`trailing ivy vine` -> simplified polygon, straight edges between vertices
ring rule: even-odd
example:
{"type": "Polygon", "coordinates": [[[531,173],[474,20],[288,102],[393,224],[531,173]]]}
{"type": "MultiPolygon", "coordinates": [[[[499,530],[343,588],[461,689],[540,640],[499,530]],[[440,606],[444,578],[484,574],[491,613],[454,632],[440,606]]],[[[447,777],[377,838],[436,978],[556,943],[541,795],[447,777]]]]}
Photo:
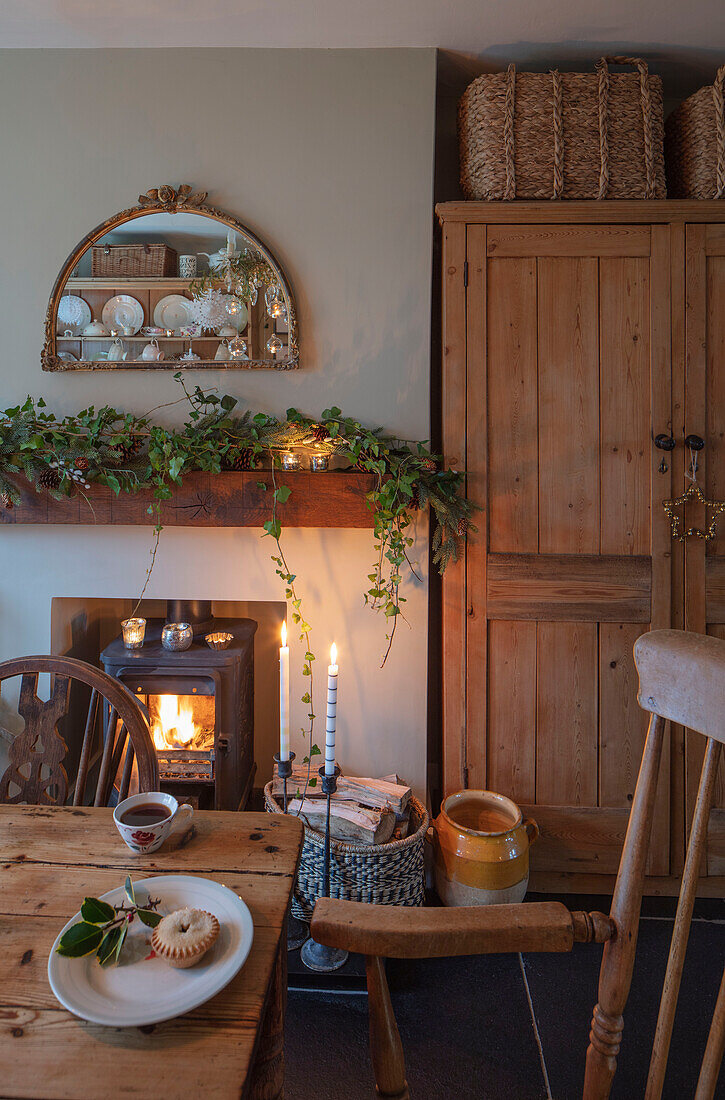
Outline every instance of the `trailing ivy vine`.
{"type": "Polygon", "coordinates": [[[310,682],[301,700],[308,708],[308,727],[301,732],[309,738],[308,769],[312,755],[319,751],[313,743],[314,721],[312,628],[305,616],[295,574],[290,569],[282,543],[284,507],[293,490],[277,481],[281,453],[295,450],[323,452],[372,475],[373,485],[366,498],[373,515],[374,557],[364,593],[364,603],[384,615],[387,626],[383,665],[388,657],[406,602],[401,590],[406,574],[417,575],[409,556],[415,513],[429,506],[431,512],[433,560],[441,573],[458,556],[460,542],[470,525],[474,505],[465,498],[463,473],[444,469],[441,460],[422,442],[401,439],[343,415],[339,407],[328,408],[316,419],[289,408],[284,420],[264,413],[238,412],[236,398],[196,388],[189,390],[180,371],[175,377],[183,389],[182,397],[139,416],[107,406],[97,409],[92,406],[60,419],[48,410],[44,400],[31,398],[0,413],[0,506],[10,510],[21,502],[20,479],[26,479],[38,491],[59,499],[80,493],[92,508],[92,499],[86,494],[92,483],[106,485],[117,495],[151,485],[155,497],[148,509],[154,532],[151,558],[137,606],[145,592],[153,569],[163,526],[163,505],[189,471],[271,470],[270,514],[263,531],[276,544],[272,559],[304,647],[303,674],[310,682]],[[182,402],[188,409],[187,418],[181,426],[163,426],[152,421],[152,414],[182,402]]]}

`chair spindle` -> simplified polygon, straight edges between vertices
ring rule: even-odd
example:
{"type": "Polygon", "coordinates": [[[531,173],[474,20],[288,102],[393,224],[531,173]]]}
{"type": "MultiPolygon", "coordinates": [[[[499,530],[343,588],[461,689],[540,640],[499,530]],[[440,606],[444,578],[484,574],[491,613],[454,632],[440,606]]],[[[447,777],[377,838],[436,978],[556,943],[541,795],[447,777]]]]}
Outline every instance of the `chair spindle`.
{"type": "Polygon", "coordinates": [[[93,740],[95,732],[99,697],[97,689],[93,688],[91,694],[88,713],[85,728],[75,787],[73,802],[74,806],[82,805],[85,794],[85,789],[93,740]]]}
{"type": "Polygon", "coordinates": [[[645,1100],[659,1100],[663,1089],[676,1009],[701,865],[706,843],[708,822],[722,747],[720,743],[708,738],[705,757],[701,773],[675,919],[650,1063],[645,1100]]]}
{"type": "Polygon", "coordinates": [[[660,715],[652,713],[635,791],[610,913],[616,925],[616,935],[605,944],[599,983],[598,1002],[594,1010],[587,1054],[583,1100],[607,1100],[616,1070],[616,1056],[619,1051],[623,1029],[623,1013],[629,992],[634,964],[641,902],[664,735],[665,721],[660,715]]]}

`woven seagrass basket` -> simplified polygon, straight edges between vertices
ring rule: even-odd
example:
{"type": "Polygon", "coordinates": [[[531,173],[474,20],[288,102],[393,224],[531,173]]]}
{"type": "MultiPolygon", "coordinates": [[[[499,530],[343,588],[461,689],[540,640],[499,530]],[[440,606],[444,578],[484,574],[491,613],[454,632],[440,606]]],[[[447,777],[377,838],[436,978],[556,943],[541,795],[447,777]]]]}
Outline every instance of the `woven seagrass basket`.
{"type": "Polygon", "coordinates": [[[705,200],[725,198],[725,115],[723,93],[725,65],[719,68],[713,85],[701,88],[676,108],[668,118],[665,129],[665,147],[668,183],[671,197],[705,200]]]}
{"type": "Polygon", "coordinates": [[[92,278],[121,276],[126,277],[168,277],[176,274],[177,252],[163,243],[153,244],[146,243],[122,245],[112,244],[96,245],[92,247],[92,278]]]}
{"type": "Polygon", "coordinates": [[[663,97],[660,77],[650,75],[643,59],[617,56],[599,59],[596,74],[562,73],[517,73],[511,64],[506,73],[484,74],[470,84],[459,103],[460,183],[466,199],[485,200],[541,199],[611,199],[662,198],[666,196],[663,143],[663,97]],[[635,65],[638,73],[610,74],[608,64],[635,65]]]}
{"type": "MultiPolygon", "coordinates": [[[[332,839],[330,846],[330,895],[335,898],[385,905],[420,906],[424,900],[424,845],[429,819],[426,809],[414,796],[410,798],[410,833],[406,838],[377,845],[363,845],[332,839]]],[[[324,851],[324,835],[305,823],[305,838],[292,903],[292,912],[295,917],[310,922],[316,899],[321,891],[324,851]]],[[[264,790],[266,812],[281,813],[281,808],[272,795],[272,784],[268,783],[264,790]]]]}

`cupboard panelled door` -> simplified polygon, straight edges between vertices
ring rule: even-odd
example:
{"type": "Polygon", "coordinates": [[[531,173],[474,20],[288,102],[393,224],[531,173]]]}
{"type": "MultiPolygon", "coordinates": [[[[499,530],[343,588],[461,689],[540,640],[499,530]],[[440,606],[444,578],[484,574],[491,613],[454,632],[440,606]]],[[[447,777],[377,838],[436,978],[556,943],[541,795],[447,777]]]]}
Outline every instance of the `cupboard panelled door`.
{"type": "MultiPolygon", "coordinates": [[[[689,225],[686,230],[686,359],[684,415],[678,441],[691,434],[699,435],[706,444],[698,456],[697,478],[708,500],[725,500],[725,225],[689,225]]],[[[700,633],[709,633],[725,639],[725,514],[717,519],[716,537],[707,541],[692,535],[685,542],[685,628],[700,633]]],[[[706,871],[711,875],[725,875],[725,767],[721,764],[709,825],[706,871]]],[[[685,767],[686,818],[689,822],[693,810],[704,747],[703,739],[695,735],[685,739],[685,767]]],[[[689,502],[685,519],[687,525],[706,530],[714,511],[689,502]]],[[[675,484],[675,495],[681,495],[685,482],[680,468],[675,484]]],[[[685,467],[691,464],[687,446],[682,451],[685,467]]]]}
{"type": "MultiPolygon", "coordinates": [[[[467,758],[469,785],[505,792],[537,818],[543,836],[531,853],[535,871],[616,873],[646,730],[646,716],[638,709],[632,647],[641,632],[670,624],[670,537],[660,501],[670,493],[671,471],[659,471],[662,455],[651,443],[655,433],[669,432],[671,407],[669,229],[665,226],[468,226],[467,357],[467,456],[469,472],[483,492],[485,508],[468,548],[467,705],[467,758]]],[[[669,758],[665,756],[649,873],[669,874],[669,758]]]]}

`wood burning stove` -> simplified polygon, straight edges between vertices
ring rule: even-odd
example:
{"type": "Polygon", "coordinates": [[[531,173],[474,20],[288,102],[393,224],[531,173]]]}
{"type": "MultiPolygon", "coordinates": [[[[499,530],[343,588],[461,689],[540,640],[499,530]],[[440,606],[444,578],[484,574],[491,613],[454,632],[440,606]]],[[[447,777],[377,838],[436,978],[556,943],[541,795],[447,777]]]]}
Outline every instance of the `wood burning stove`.
{"type": "Polygon", "coordinates": [[[101,660],[106,672],[123,682],[145,706],[158,757],[162,789],[201,809],[235,810],[243,808],[251,791],[254,774],[254,636],[258,624],[250,619],[213,618],[210,601],[168,601],[166,622],[191,622],[194,634],[192,646],[183,652],[170,652],[160,644],[164,619],[148,620],[144,645],[138,650],[125,649],[120,635],[103,650],[101,660]],[[203,636],[212,631],[227,631],[234,637],[226,650],[208,648],[203,636]]]}

